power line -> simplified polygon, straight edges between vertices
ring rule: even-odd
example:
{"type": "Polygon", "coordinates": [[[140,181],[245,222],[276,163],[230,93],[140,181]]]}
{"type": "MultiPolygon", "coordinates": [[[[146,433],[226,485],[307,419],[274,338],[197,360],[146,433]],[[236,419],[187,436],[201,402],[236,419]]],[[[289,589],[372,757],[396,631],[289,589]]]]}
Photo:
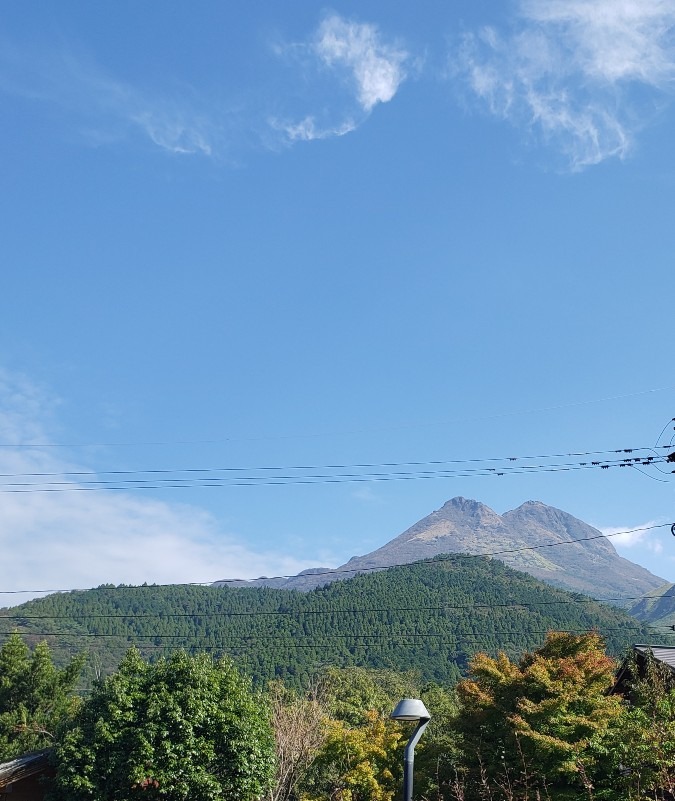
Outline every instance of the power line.
{"type": "MultiPolygon", "coordinates": [[[[19,613],[13,614],[0,614],[0,620],[70,620],[74,621],[96,619],[154,619],[238,617],[312,616],[340,614],[378,614],[396,612],[425,611],[424,612],[467,609],[526,608],[535,606],[564,605],[593,602],[599,603],[623,600],[638,600],[647,596],[640,596],[630,599],[595,599],[590,597],[582,599],[549,601],[515,601],[507,603],[485,604],[480,603],[470,604],[445,604],[441,606],[425,606],[403,607],[304,610],[216,611],[136,613],[102,613],[82,615],[72,614],[52,614],[28,615],[19,613]]],[[[675,597],[667,594],[660,597],[675,597]]]]}
{"type": "MultiPolygon", "coordinates": [[[[107,632],[39,631],[26,631],[20,632],[23,636],[39,638],[60,638],[64,640],[76,641],[82,639],[107,640],[116,640],[122,642],[132,642],[146,640],[154,642],[161,641],[192,641],[196,639],[218,639],[221,646],[230,645],[232,640],[241,641],[249,641],[253,645],[259,645],[261,641],[294,644],[303,639],[315,637],[322,641],[327,640],[354,639],[383,640],[412,639],[426,637],[437,638],[445,636],[478,637],[491,637],[514,633],[512,629],[504,630],[494,630],[484,629],[478,633],[473,626],[471,632],[423,632],[417,631],[410,633],[390,630],[385,634],[336,633],[287,631],[279,634],[222,632],[215,637],[211,635],[200,636],[195,633],[168,634],[152,633],[142,633],[130,631],[113,633],[107,632]]],[[[670,628],[662,625],[637,624],[609,627],[593,625],[567,631],[585,631],[596,629],[603,633],[636,631],[647,632],[647,629],[670,628]]],[[[551,627],[545,630],[528,630],[515,633],[525,635],[546,633],[551,627]]],[[[0,637],[9,636],[13,631],[0,632],[0,637]]],[[[423,607],[416,611],[425,611],[423,607]]]]}
{"type": "Polygon", "coordinates": [[[527,461],[538,460],[642,453],[655,454],[653,446],[549,455],[500,457],[443,461],[374,463],[316,466],[275,466],[167,469],[14,473],[0,474],[1,479],[28,479],[24,481],[3,481],[0,485],[0,493],[122,491],[134,489],[176,489],[202,487],[222,487],[296,485],[461,478],[530,474],[544,472],[565,472],[576,470],[655,466],[668,460],[658,454],[605,459],[595,458],[587,461],[528,464],[527,461]],[[390,470],[391,467],[428,467],[433,469],[390,470]],[[113,476],[116,478],[97,478],[89,480],[88,476],[113,476]],[[51,479],[56,478],[78,480],[27,480],[32,479],[51,479]],[[342,473],[335,470],[354,470],[359,472],[342,473]],[[447,465],[466,465],[460,469],[447,465]],[[122,476],[140,476],[137,478],[122,478],[122,476]],[[378,472],[362,472],[378,468],[378,472]],[[495,462],[501,466],[487,467],[495,462]]]}
{"type": "MultiPolygon", "coordinates": [[[[553,631],[561,633],[579,634],[590,633],[594,629],[548,629],[523,631],[521,632],[507,631],[503,632],[458,634],[448,633],[445,639],[434,637],[434,645],[441,646],[456,647],[469,641],[478,642],[491,640],[497,635],[501,639],[496,646],[501,650],[504,645],[522,643],[528,636],[541,636],[553,631]]],[[[250,642],[234,644],[226,643],[215,645],[201,644],[190,650],[223,653],[238,657],[244,652],[254,649],[259,650],[259,643],[251,637],[250,642]]],[[[386,649],[400,639],[408,639],[408,635],[393,636],[383,635],[382,640],[359,643],[353,642],[346,646],[349,650],[356,649],[386,649]]],[[[335,645],[319,643],[307,644],[293,640],[285,642],[277,646],[281,650],[323,650],[334,649],[335,645]]],[[[663,642],[663,635],[649,633],[643,628],[630,627],[625,629],[617,629],[617,631],[638,631],[642,637],[663,642]]],[[[141,644],[142,651],[165,651],[172,647],[169,645],[141,644]]],[[[598,632],[602,636],[603,632],[610,632],[614,629],[604,629],[598,632]]],[[[73,645],[65,645],[61,647],[73,650],[73,645]]],[[[127,639],[127,644],[134,645],[131,641],[127,639]]]]}
{"type": "MultiPolygon", "coordinates": [[[[245,633],[239,634],[229,632],[223,635],[223,639],[234,638],[241,640],[249,640],[254,644],[258,644],[262,641],[287,643],[294,646],[298,638],[318,637],[322,640],[344,640],[359,639],[376,641],[380,640],[430,638],[439,638],[449,636],[468,638],[482,638],[512,634],[532,635],[544,634],[552,629],[541,630],[527,630],[520,632],[509,630],[489,630],[465,632],[388,632],[384,634],[359,634],[355,633],[345,634],[335,633],[329,634],[312,632],[308,634],[294,632],[272,635],[266,634],[262,635],[245,633]]],[[[119,634],[86,632],[82,633],[64,632],[23,632],[24,634],[36,637],[89,638],[97,639],[156,640],[189,640],[194,638],[192,634],[151,634],[129,633],[119,634]]],[[[616,627],[599,627],[598,631],[609,632],[643,631],[653,626],[636,624],[616,627]]],[[[563,633],[574,633],[587,632],[593,628],[584,627],[571,629],[554,629],[563,633]]],[[[0,632],[1,637],[13,632],[0,632]]]]}
{"type": "MultiPolygon", "coordinates": [[[[492,603],[444,604],[440,606],[413,606],[374,608],[367,607],[361,608],[297,610],[216,611],[198,610],[193,612],[113,613],[78,614],[42,614],[34,615],[18,613],[10,614],[0,614],[0,620],[66,620],[73,621],[106,619],[113,620],[171,619],[263,617],[293,617],[347,614],[388,614],[394,612],[440,612],[448,610],[483,609],[528,609],[534,607],[596,603],[606,603],[644,600],[652,596],[648,593],[640,596],[613,598],[594,598],[589,596],[549,601],[517,600],[501,603],[492,603]]],[[[675,594],[663,594],[659,598],[675,598],[675,594]]]]}
{"type": "MultiPolygon", "coordinates": [[[[496,477],[507,475],[531,475],[537,473],[571,472],[581,470],[637,467],[637,463],[623,458],[622,460],[607,460],[597,464],[560,464],[494,468],[415,472],[385,472],[376,474],[281,476],[270,478],[266,476],[242,476],[235,479],[218,478],[212,479],[183,479],[175,477],[170,479],[115,481],[105,480],[75,483],[63,482],[0,484],[0,493],[15,494],[38,493],[83,492],[209,488],[309,485],[446,479],[451,478],[496,477]]],[[[657,461],[644,461],[642,465],[657,466],[657,461]]]]}
{"type": "MultiPolygon", "coordinates": [[[[464,558],[468,559],[502,555],[585,542],[627,534],[667,527],[671,523],[664,523],[630,529],[625,531],[594,535],[578,539],[498,550],[473,554],[457,553],[432,557],[433,561],[445,561],[457,558],[464,558]]],[[[365,572],[376,571],[393,567],[401,567],[411,563],[398,563],[393,565],[371,567],[367,566],[348,569],[347,568],[313,572],[310,577],[325,575],[344,574],[355,574],[365,572]]],[[[219,585],[238,582],[249,583],[246,579],[225,579],[212,583],[219,585]]],[[[277,576],[275,577],[267,577],[267,580],[294,578],[296,576],[277,576]]]]}
{"type": "Polygon", "coordinates": [[[39,472],[0,473],[0,478],[37,477],[49,477],[60,476],[81,477],[93,475],[122,475],[188,473],[206,473],[229,472],[294,470],[321,470],[418,466],[433,466],[514,461],[608,455],[639,452],[653,452],[656,447],[669,447],[657,445],[603,450],[561,452],[563,453],[507,456],[459,459],[414,461],[349,463],[318,465],[268,465],[208,468],[174,468],[96,471],[90,470],[39,472]]]}
{"type": "Polygon", "coordinates": [[[655,446],[653,447],[659,447],[658,443],[668,427],[672,424],[670,423],[675,423],[675,417],[671,419],[664,425],[664,426],[662,430],[656,440],[655,446]]]}
{"type": "MultiPolygon", "coordinates": [[[[650,525],[607,534],[600,533],[587,537],[570,540],[479,553],[475,554],[455,553],[432,557],[432,561],[446,561],[458,558],[470,559],[475,558],[480,558],[568,545],[667,527],[672,523],[650,525]]],[[[64,593],[92,591],[111,591],[131,589],[151,589],[161,587],[200,586],[219,586],[235,583],[249,584],[257,579],[247,579],[235,578],[206,581],[159,584],[104,586],[87,588],[0,590],[0,594],[25,594],[29,593],[42,594],[64,593]]],[[[356,568],[329,569],[312,573],[311,577],[326,575],[345,574],[357,574],[422,563],[414,563],[404,562],[381,566],[367,566],[356,568]]],[[[265,577],[265,581],[294,578],[296,574],[265,577]]]]}

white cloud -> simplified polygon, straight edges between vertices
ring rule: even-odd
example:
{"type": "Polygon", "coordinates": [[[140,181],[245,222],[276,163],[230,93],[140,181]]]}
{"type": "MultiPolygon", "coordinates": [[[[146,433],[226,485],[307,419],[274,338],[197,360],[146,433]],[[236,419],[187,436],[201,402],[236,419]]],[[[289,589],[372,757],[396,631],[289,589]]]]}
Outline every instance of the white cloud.
{"type": "Polygon", "coordinates": [[[42,421],[52,405],[46,393],[32,385],[28,379],[0,371],[0,443],[11,443],[11,447],[0,447],[0,575],[0,606],[19,603],[39,593],[11,594],[6,591],[86,588],[104,583],[163,583],[206,582],[226,578],[251,578],[261,575],[291,574],[314,564],[267,551],[258,553],[224,530],[213,516],[194,506],[157,500],[123,491],[86,491],[84,482],[99,478],[95,473],[85,478],[63,475],[75,471],[86,471],[88,466],[69,462],[55,454],[57,449],[20,447],[20,443],[48,440],[42,421]],[[56,492],[18,491],[31,488],[20,485],[28,481],[64,482],[56,492]],[[28,473],[49,473],[58,475],[27,478],[28,473]],[[26,416],[19,413],[22,406],[30,411],[26,416]]]}
{"type": "Polygon", "coordinates": [[[321,23],[313,46],[316,53],[326,66],[337,69],[346,69],[351,76],[355,87],[358,101],[365,112],[370,112],[376,104],[391,101],[405,77],[404,64],[408,57],[406,51],[394,44],[385,42],[382,38],[376,26],[347,20],[337,15],[331,15],[321,23]]]}
{"type": "Polygon", "coordinates": [[[654,527],[660,525],[655,521],[648,521],[638,526],[627,527],[629,526],[605,527],[599,529],[604,535],[609,537],[613,545],[618,548],[630,548],[641,546],[654,553],[660,553],[663,549],[662,543],[657,539],[655,539],[655,535],[658,529],[654,527]]]}
{"type": "Polygon", "coordinates": [[[622,81],[637,81],[656,86],[662,86],[672,80],[675,75],[672,28],[675,23],[675,3],[668,0],[547,0],[525,0],[521,6],[527,19],[548,29],[557,31],[563,44],[573,56],[577,68],[592,79],[609,82],[622,81]]]}
{"type": "Polygon", "coordinates": [[[303,84],[314,97],[308,97],[306,103],[318,111],[306,114],[298,121],[291,116],[285,119],[276,117],[269,120],[272,130],[283,132],[286,142],[309,141],[344,135],[356,129],[369,115],[377,105],[391,101],[406,77],[406,63],[410,59],[407,51],[397,43],[386,40],[376,25],[356,22],[332,13],[324,19],[308,42],[282,47],[276,42],[272,51],[278,56],[288,56],[304,69],[303,84]],[[333,83],[327,88],[321,81],[328,76],[333,83]],[[337,92],[335,80],[343,90],[337,92]]]}
{"type": "Polygon", "coordinates": [[[305,42],[287,45],[275,43],[270,48],[278,58],[290,56],[295,68],[303,71],[299,81],[296,72],[291,90],[272,97],[268,86],[245,92],[240,86],[234,91],[240,99],[232,105],[220,98],[202,96],[190,85],[166,77],[160,89],[120,79],[83,52],[70,46],[51,51],[21,47],[0,39],[0,92],[22,97],[64,116],[69,126],[78,128],[83,138],[93,146],[106,146],[140,137],[166,153],[179,156],[199,155],[222,161],[236,161],[232,152],[257,146],[279,147],[279,133],[283,144],[342,136],[358,127],[378,104],[391,101],[405,77],[408,53],[396,43],[385,38],[376,25],[354,22],[334,14],[327,16],[305,42]],[[302,112],[270,113],[270,108],[283,108],[306,89],[310,95],[302,112]]]}
{"type": "Polygon", "coordinates": [[[514,29],[506,36],[490,27],[466,36],[458,58],[458,66],[474,93],[486,103],[491,113],[538,132],[543,138],[561,148],[573,169],[581,169],[614,156],[622,158],[628,154],[651,102],[653,108],[660,93],[671,91],[675,74],[675,0],[522,0],[514,29]]]}
{"type": "MultiPolygon", "coordinates": [[[[0,589],[58,589],[94,586],[104,582],[120,583],[213,581],[220,578],[249,577],[277,572],[294,572],[308,565],[267,553],[255,553],[221,531],[216,521],[202,510],[189,506],[132,496],[128,493],[78,491],[74,482],[67,492],[0,493],[0,550],[12,558],[4,558],[0,567],[0,589]]],[[[41,466],[52,470],[56,465],[49,459],[41,466]]],[[[25,465],[25,461],[14,459],[14,468],[25,465]]]]}

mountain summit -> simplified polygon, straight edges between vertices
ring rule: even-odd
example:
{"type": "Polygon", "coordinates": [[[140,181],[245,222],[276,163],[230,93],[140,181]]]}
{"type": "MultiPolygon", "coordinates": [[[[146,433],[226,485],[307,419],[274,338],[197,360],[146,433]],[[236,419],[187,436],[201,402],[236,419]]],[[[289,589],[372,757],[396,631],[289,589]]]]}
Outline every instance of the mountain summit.
{"type": "Polygon", "coordinates": [[[316,568],[287,579],[257,579],[251,582],[237,582],[236,586],[272,586],[306,591],[339,579],[348,578],[362,571],[370,571],[413,562],[448,553],[490,556],[548,583],[566,589],[609,599],[628,599],[643,595],[665,584],[665,580],[654,575],[647,570],[619,556],[610,541],[596,529],[565,512],[537,501],[528,501],[517,508],[500,515],[479,501],[455,497],[380,548],[366,555],[354,557],[336,570],[316,568]]]}

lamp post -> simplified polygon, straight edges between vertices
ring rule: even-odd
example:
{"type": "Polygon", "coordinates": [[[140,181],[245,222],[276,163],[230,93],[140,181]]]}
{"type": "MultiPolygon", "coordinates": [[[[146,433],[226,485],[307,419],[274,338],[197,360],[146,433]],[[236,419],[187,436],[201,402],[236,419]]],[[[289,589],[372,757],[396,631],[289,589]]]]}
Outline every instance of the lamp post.
{"type": "Polygon", "coordinates": [[[403,801],[412,801],[414,754],[414,749],[431,717],[422,700],[406,698],[400,701],[392,713],[391,718],[398,721],[406,721],[417,722],[417,725],[406,745],[404,753],[404,766],[403,801]]]}

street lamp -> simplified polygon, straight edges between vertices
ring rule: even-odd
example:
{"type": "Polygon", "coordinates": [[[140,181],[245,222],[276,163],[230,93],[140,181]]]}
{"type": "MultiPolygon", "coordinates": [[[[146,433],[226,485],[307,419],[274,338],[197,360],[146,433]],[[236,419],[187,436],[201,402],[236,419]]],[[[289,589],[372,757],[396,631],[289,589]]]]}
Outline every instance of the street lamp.
{"type": "Polygon", "coordinates": [[[406,745],[404,753],[404,784],[403,801],[412,801],[414,753],[414,749],[431,717],[423,702],[418,699],[407,698],[400,701],[392,713],[391,718],[398,721],[412,721],[418,723],[406,745]]]}

